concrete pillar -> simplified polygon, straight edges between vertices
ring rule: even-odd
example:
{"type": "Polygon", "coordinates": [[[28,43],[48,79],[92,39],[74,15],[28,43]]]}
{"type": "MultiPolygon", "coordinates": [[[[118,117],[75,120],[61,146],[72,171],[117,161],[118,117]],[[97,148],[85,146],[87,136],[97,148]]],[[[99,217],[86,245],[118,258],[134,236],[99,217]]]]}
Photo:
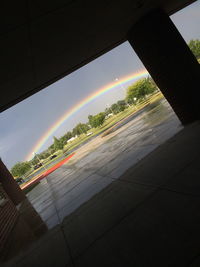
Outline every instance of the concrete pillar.
{"type": "Polygon", "coordinates": [[[13,177],[10,173],[7,168],[1,160],[0,158],[0,182],[2,185],[5,191],[14,204],[16,205],[22,202],[26,197],[22,190],[21,189],[15,181],[13,177]]]}
{"type": "Polygon", "coordinates": [[[193,55],[182,37],[171,20],[165,12],[159,9],[156,9],[149,13],[138,21],[132,28],[128,34],[128,39],[131,45],[158,86],[183,124],[187,124],[200,119],[200,111],[197,94],[200,84],[200,67],[196,59],[193,55]]]}

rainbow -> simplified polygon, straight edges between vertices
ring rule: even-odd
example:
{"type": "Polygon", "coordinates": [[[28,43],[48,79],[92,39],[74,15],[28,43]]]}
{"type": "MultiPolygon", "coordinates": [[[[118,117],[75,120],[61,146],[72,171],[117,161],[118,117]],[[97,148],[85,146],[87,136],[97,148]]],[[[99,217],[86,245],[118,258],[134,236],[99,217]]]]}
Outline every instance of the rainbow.
{"type": "Polygon", "coordinates": [[[26,159],[27,161],[31,160],[33,156],[33,152],[37,153],[58,128],[72,116],[76,113],[78,112],[86,105],[100,96],[110,91],[116,87],[127,82],[135,80],[139,78],[145,77],[148,73],[145,69],[140,71],[124,77],[114,82],[110,83],[103,87],[99,89],[98,90],[87,97],[83,99],[69,110],[68,110],[50,127],[38,141],[31,150],[29,154],[27,155],[26,159]]]}

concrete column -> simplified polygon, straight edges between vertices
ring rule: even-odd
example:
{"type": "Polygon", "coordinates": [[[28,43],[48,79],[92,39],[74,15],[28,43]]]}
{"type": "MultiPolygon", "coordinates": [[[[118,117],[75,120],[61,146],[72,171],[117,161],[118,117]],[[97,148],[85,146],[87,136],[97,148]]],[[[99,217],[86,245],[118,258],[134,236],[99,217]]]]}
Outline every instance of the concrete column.
{"type": "Polygon", "coordinates": [[[16,205],[22,202],[26,197],[25,195],[18,185],[15,181],[14,179],[0,158],[0,182],[2,185],[5,191],[14,204],[16,205]]]}
{"type": "Polygon", "coordinates": [[[131,45],[158,86],[183,124],[187,124],[200,119],[200,111],[197,94],[200,84],[200,67],[196,59],[193,55],[182,37],[171,20],[165,12],[159,9],[156,9],[149,13],[138,21],[132,28],[128,34],[128,39],[131,45]]]}

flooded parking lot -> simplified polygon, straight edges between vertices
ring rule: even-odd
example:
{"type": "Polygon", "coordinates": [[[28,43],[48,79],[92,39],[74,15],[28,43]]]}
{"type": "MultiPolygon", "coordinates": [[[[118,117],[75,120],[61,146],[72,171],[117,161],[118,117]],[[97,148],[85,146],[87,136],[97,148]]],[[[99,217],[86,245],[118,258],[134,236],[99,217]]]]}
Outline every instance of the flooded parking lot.
{"type": "Polygon", "coordinates": [[[51,228],[58,224],[62,223],[64,217],[68,215],[77,209],[81,205],[104,188],[117,179],[127,170],[165,141],[182,129],[180,122],[167,102],[163,99],[146,107],[142,112],[140,112],[121,127],[115,130],[115,132],[104,138],[100,136],[85,145],[77,151],[75,156],[70,161],[42,180],[32,191],[28,193],[28,198],[48,227],[51,228]]]}

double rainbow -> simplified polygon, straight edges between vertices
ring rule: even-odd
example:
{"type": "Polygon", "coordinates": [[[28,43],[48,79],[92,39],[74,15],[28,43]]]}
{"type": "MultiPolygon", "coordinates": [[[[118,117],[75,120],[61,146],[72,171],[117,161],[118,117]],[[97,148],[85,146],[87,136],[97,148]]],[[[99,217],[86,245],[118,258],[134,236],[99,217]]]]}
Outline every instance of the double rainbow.
{"type": "Polygon", "coordinates": [[[107,85],[99,89],[94,93],[85,98],[78,103],[69,110],[68,110],[50,127],[38,141],[31,150],[27,156],[26,159],[28,162],[33,156],[33,152],[37,153],[47,141],[63,123],[76,113],[80,111],[83,107],[97,98],[102,95],[114,89],[119,85],[135,80],[139,78],[145,77],[149,73],[145,70],[143,70],[136,73],[123,77],[123,78],[112,83],[107,84],[107,85]]]}

